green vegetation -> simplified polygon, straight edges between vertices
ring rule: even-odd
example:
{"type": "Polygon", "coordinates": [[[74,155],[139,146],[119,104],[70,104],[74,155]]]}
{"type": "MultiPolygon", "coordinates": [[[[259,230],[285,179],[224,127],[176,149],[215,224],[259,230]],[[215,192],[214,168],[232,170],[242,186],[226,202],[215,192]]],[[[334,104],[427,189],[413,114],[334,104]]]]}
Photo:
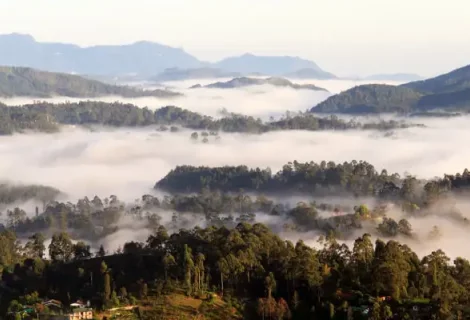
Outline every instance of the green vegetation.
{"type": "Polygon", "coordinates": [[[470,89],[470,65],[457,69],[445,74],[432,78],[420,81],[417,81],[404,84],[402,87],[406,87],[425,94],[435,94],[448,93],[460,91],[470,89]]]}
{"type": "Polygon", "coordinates": [[[250,192],[254,191],[275,193],[294,192],[313,193],[317,192],[326,193],[330,190],[334,193],[348,192],[363,195],[378,194],[381,189],[391,183],[400,181],[398,174],[389,175],[385,170],[380,173],[369,163],[353,161],[349,163],[337,164],[333,162],[309,163],[300,163],[296,161],[285,165],[278,173],[272,173],[270,169],[250,169],[245,166],[232,167],[228,166],[215,168],[205,167],[179,166],[169,172],[167,176],[158,182],[154,187],[172,192],[199,192],[204,189],[236,192],[241,189],[250,192]]]}
{"type": "Polygon", "coordinates": [[[18,202],[25,202],[31,200],[36,200],[45,203],[49,202],[55,199],[60,195],[60,191],[54,188],[49,187],[45,186],[35,185],[19,185],[4,183],[0,183],[0,209],[2,204],[10,204],[18,202]]]}
{"type": "Polygon", "coordinates": [[[140,108],[132,104],[114,103],[107,103],[96,101],[84,101],[76,103],[54,104],[42,102],[22,106],[12,107],[0,104],[0,134],[4,135],[31,130],[46,132],[54,132],[59,130],[61,124],[72,125],[102,125],[118,127],[131,127],[156,125],[165,126],[179,126],[190,129],[201,130],[229,132],[260,133],[279,130],[344,130],[353,129],[357,130],[364,129],[386,130],[404,128],[417,125],[391,120],[361,124],[354,120],[344,121],[334,116],[322,118],[313,116],[309,113],[293,115],[288,114],[281,120],[264,123],[259,119],[247,116],[232,114],[226,114],[222,119],[216,119],[176,107],[168,106],[152,111],[147,108],[140,108]]]}
{"type": "Polygon", "coordinates": [[[468,111],[470,107],[470,65],[443,75],[426,80],[407,83],[400,86],[382,85],[364,85],[356,87],[329,98],[325,101],[312,108],[310,112],[327,113],[404,113],[420,112],[438,109],[442,109],[446,111],[468,111]]]}
{"type": "MultiPolygon", "coordinates": [[[[395,237],[415,237],[411,224],[404,218],[397,222],[386,216],[387,212],[380,200],[400,205],[405,215],[416,218],[429,214],[427,210],[440,200],[469,190],[470,174],[467,169],[462,173],[428,181],[420,181],[411,176],[403,177],[382,170],[380,174],[367,162],[304,164],[293,161],[273,176],[269,170],[249,170],[245,167],[203,168],[180,167],[171,172],[163,181],[173,181],[173,187],[183,191],[186,182],[198,194],[157,197],[145,195],[130,206],[113,196],[106,198],[80,199],[76,204],[50,201],[42,213],[30,218],[19,208],[7,211],[7,228],[0,231],[0,315],[27,309],[38,310],[37,305],[46,298],[58,299],[65,305],[77,300],[90,301],[95,310],[107,310],[99,315],[123,319],[176,319],[186,317],[200,319],[305,319],[311,317],[324,319],[392,319],[390,314],[396,314],[396,319],[448,319],[453,316],[470,317],[466,306],[470,301],[470,262],[460,257],[453,261],[440,249],[420,258],[408,247],[395,241],[395,237]],[[349,193],[374,197],[379,205],[375,208],[300,202],[293,206],[275,202],[262,195],[251,197],[241,192],[239,187],[251,192],[263,190],[288,195],[311,189],[317,194],[345,196],[349,193]],[[103,245],[95,254],[85,240],[95,245],[118,230],[118,222],[123,216],[136,222],[139,231],[152,230],[146,242],[128,242],[115,252],[107,252],[103,245]],[[254,222],[258,213],[270,214],[271,219],[284,219],[283,230],[302,232],[321,231],[316,250],[301,241],[295,243],[283,240],[265,225],[254,222]],[[189,215],[204,217],[207,227],[186,228],[189,215]],[[174,212],[170,223],[165,227],[159,214],[174,212]],[[377,235],[389,238],[388,243],[378,239],[373,245],[371,237],[377,235]],[[338,243],[352,237],[356,240],[352,246],[338,243]],[[319,211],[342,213],[322,218],[319,211]],[[45,234],[53,236],[47,247],[45,234]],[[114,308],[130,306],[129,310],[114,308]],[[233,192],[222,193],[216,189],[233,192]]],[[[465,229],[469,222],[451,208],[446,212],[441,209],[441,213],[465,229]]],[[[428,241],[437,240],[441,235],[437,225],[430,232],[428,241]]]]}
{"type": "Polygon", "coordinates": [[[311,109],[312,112],[319,113],[350,113],[354,114],[367,113],[408,113],[421,97],[423,95],[409,88],[387,85],[383,85],[375,84],[373,85],[364,85],[358,86],[336,95],[332,96],[311,109]]]}
{"type": "MultiPolygon", "coordinates": [[[[205,88],[211,88],[226,89],[239,88],[258,85],[270,85],[278,87],[286,87],[294,89],[304,89],[318,91],[327,91],[327,90],[316,86],[311,84],[306,84],[302,85],[293,83],[285,78],[273,77],[268,78],[264,79],[243,77],[238,77],[226,82],[218,82],[210,84],[203,86],[205,88]]],[[[196,85],[191,88],[201,88],[201,85],[196,85]]]]}
{"type": "Polygon", "coordinates": [[[43,98],[55,96],[80,97],[93,97],[108,96],[137,97],[149,96],[158,97],[175,97],[181,95],[178,93],[158,89],[150,91],[141,90],[133,87],[110,85],[97,81],[88,79],[75,75],[60,73],[56,73],[41,71],[29,68],[17,67],[0,67],[0,97],[26,97],[24,96],[43,98]]]}
{"type": "MultiPolygon", "coordinates": [[[[0,312],[20,310],[30,303],[39,301],[41,297],[54,297],[66,303],[80,299],[90,300],[97,310],[136,304],[142,305],[136,311],[140,319],[153,319],[160,314],[160,319],[171,319],[175,316],[197,316],[201,319],[214,319],[218,316],[227,319],[241,315],[246,319],[305,319],[309,317],[324,319],[345,319],[349,315],[354,319],[381,319],[391,319],[391,314],[396,314],[398,319],[405,319],[412,316],[416,319],[448,319],[452,316],[469,316],[465,306],[469,301],[470,261],[458,257],[452,262],[440,249],[420,258],[408,247],[393,240],[386,242],[377,239],[374,245],[369,234],[359,236],[351,247],[339,244],[333,236],[319,239],[320,249],[313,249],[301,241],[294,243],[282,240],[262,224],[239,223],[235,228],[215,227],[181,230],[169,236],[162,227],[144,244],[128,243],[125,247],[134,247],[133,251],[93,257],[76,255],[66,261],[65,255],[53,261],[46,260],[33,250],[21,255],[23,248],[17,244],[14,233],[6,230],[0,234],[1,247],[0,258],[3,267],[0,312]],[[224,301],[213,295],[214,289],[224,301]]],[[[60,244],[54,239],[49,248],[68,248],[70,239],[60,244]]]]}

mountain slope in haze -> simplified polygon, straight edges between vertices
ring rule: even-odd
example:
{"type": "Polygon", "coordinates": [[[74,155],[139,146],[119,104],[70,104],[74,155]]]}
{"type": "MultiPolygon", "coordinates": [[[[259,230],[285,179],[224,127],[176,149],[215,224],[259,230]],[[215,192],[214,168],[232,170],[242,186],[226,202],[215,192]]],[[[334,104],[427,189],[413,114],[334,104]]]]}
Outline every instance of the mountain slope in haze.
{"type": "Polygon", "coordinates": [[[432,78],[420,81],[417,81],[404,84],[402,86],[416,90],[426,94],[440,94],[445,93],[456,92],[462,90],[470,89],[470,65],[457,69],[445,74],[432,78]]]}
{"type": "Polygon", "coordinates": [[[333,74],[322,70],[318,68],[317,69],[309,68],[298,69],[297,71],[284,74],[285,77],[295,79],[315,79],[322,80],[337,79],[337,77],[333,74]]]}
{"type": "Polygon", "coordinates": [[[176,81],[194,79],[204,79],[227,78],[238,77],[242,74],[235,72],[228,72],[217,68],[207,67],[200,68],[186,69],[172,68],[166,69],[161,73],[151,80],[160,81],[176,81]]]}
{"type": "Polygon", "coordinates": [[[176,67],[185,68],[199,68],[203,63],[183,50],[151,42],[142,41],[127,45],[105,45],[86,47],[81,47],[71,44],[37,42],[31,35],[13,34],[7,35],[0,35],[0,65],[31,67],[48,71],[69,73],[74,72],[81,74],[100,75],[113,75],[136,74],[152,76],[168,68],[176,67]]]}
{"type": "Polygon", "coordinates": [[[108,96],[139,97],[144,96],[167,97],[173,97],[181,95],[171,91],[157,89],[150,91],[141,90],[134,87],[109,85],[98,81],[88,79],[75,75],[56,73],[41,71],[29,68],[17,67],[0,67],[0,97],[7,97],[21,96],[38,97],[64,96],[71,97],[91,97],[108,96]]]}
{"type": "Polygon", "coordinates": [[[439,109],[447,111],[466,111],[470,110],[470,65],[430,79],[407,83],[399,86],[381,85],[365,85],[356,87],[331,97],[311,109],[312,112],[340,113],[368,113],[391,112],[419,112],[439,109]]]}
{"type": "Polygon", "coordinates": [[[239,88],[251,86],[262,85],[270,85],[280,87],[288,87],[294,89],[303,89],[319,91],[327,91],[326,89],[318,87],[314,85],[310,84],[306,84],[302,85],[293,83],[288,80],[283,78],[273,77],[263,79],[245,77],[235,78],[229,81],[225,82],[218,82],[206,85],[207,86],[195,85],[190,88],[207,88],[230,89],[239,88]]]}
{"type": "Polygon", "coordinates": [[[311,77],[322,79],[330,75],[319,68],[314,62],[296,57],[282,56],[256,56],[249,54],[225,59],[214,64],[203,62],[181,49],[147,41],[142,41],[124,45],[102,45],[86,47],[82,47],[72,44],[39,42],[29,35],[14,33],[0,35],[0,65],[28,67],[55,72],[73,73],[106,76],[122,76],[134,75],[148,79],[168,69],[176,68],[183,69],[200,69],[209,68],[220,69],[224,72],[235,73],[242,75],[262,74],[279,76],[294,73],[300,70],[307,69],[311,77]]]}
{"type": "Polygon", "coordinates": [[[310,110],[311,112],[320,113],[369,113],[392,112],[408,112],[419,100],[423,95],[409,88],[389,85],[374,84],[372,85],[363,85],[355,87],[336,95],[330,97],[310,110]]]}
{"type": "Polygon", "coordinates": [[[394,81],[408,81],[406,82],[413,81],[418,81],[423,79],[422,77],[416,74],[404,73],[395,73],[393,74],[376,74],[368,76],[363,78],[363,80],[374,80],[387,81],[385,80],[394,81]]]}
{"type": "Polygon", "coordinates": [[[250,54],[246,54],[236,57],[230,57],[216,63],[215,64],[216,67],[224,70],[245,74],[262,73],[260,74],[280,76],[295,73],[301,70],[308,70],[312,76],[313,72],[323,76],[326,74],[315,62],[296,57],[286,56],[257,56],[250,54]]]}

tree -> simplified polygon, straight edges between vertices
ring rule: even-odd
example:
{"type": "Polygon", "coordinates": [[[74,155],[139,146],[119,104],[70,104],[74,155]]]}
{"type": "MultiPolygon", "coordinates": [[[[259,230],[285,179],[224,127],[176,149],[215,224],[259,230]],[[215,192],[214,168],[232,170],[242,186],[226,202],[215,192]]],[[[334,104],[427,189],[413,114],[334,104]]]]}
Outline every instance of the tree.
{"type": "Polygon", "coordinates": [[[78,260],[82,260],[91,258],[92,255],[90,251],[90,246],[85,244],[83,241],[80,241],[73,245],[73,254],[75,259],[78,260]]]}
{"type": "Polygon", "coordinates": [[[168,273],[171,267],[175,265],[176,265],[176,263],[175,259],[170,253],[166,253],[162,260],[164,268],[165,274],[165,280],[168,280],[168,273]]]}
{"type": "Polygon", "coordinates": [[[99,250],[96,254],[96,257],[104,257],[106,254],[106,252],[103,246],[104,245],[100,245],[99,250]]]}
{"type": "Polygon", "coordinates": [[[297,291],[294,291],[294,293],[292,297],[292,301],[291,304],[294,311],[296,311],[298,309],[300,302],[299,296],[297,291]]]}
{"type": "Polygon", "coordinates": [[[371,315],[370,319],[373,320],[382,320],[381,309],[381,307],[379,303],[378,302],[374,302],[372,309],[371,315]]]}
{"type": "Polygon", "coordinates": [[[276,290],[276,281],[272,272],[270,272],[268,276],[265,279],[265,286],[267,294],[267,298],[270,299],[272,296],[272,292],[276,290]]]}
{"type": "Polygon", "coordinates": [[[103,282],[103,302],[106,306],[109,302],[111,297],[111,277],[108,271],[104,273],[103,282]]]}
{"type": "Polygon", "coordinates": [[[389,305],[385,304],[383,304],[382,307],[382,318],[380,319],[386,320],[391,319],[393,317],[393,313],[389,305]]]}
{"type": "Polygon", "coordinates": [[[290,319],[291,317],[291,316],[288,304],[287,303],[283,298],[280,298],[277,303],[276,314],[276,316],[277,320],[290,319]]]}
{"type": "Polygon", "coordinates": [[[205,257],[202,253],[197,253],[196,258],[194,269],[194,286],[196,291],[200,291],[203,290],[204,277],[205,269],[204,265],[205,257]]]}
{"type": "Polygon", "coordinates": [[[410,223],[405,219],[401,219],[398,223],[398,228],[399,232],[407,236],[411,236],[412,234],[412,228],[410,223]]]}
{"type": "Polygon", "coordinates": [[[168,233],[165,227],[161,225],[160,225],[157,230],[155,234],[149,236],[147,240],[147,247],[153,250],[162,251],[165,243],[168,241],[169,237],[168,233]]]}
{"type": "Polygon", "coordinates": [[[67,262],[71,259],[73,251],[73,245],[71,240],[68,234],[63,232],[53,235],[51,242],[49,246],[49,254],[52,260],[56,262],[58,261],[67,262]]]}
{"type": "Polygon", "coordinates": [[[25,248],[29,257],[38,257],[42,259],[44,255],[46,249],[44,244],[45,240],[44,236],[40,233],[36,233],[30,237],[28,242],[26,243],[25,248]]]}
{"type": "Polygon", "coordinates": [[[139,295],[140,299],[143,299],[147,297],[148,291],[148,286],[146,282],[142,280],[140,280],[139,283],[139,295]]]}
{"type": "Polygon", "coordinates": [[[183,261],[185,273],[185,283],[188,295],[191,295],[192,291],[191,280],[191,274],[194,268],[194,264],[191,252],[191,250],[186,243],[184,246],[183,259],[183,261]]]}

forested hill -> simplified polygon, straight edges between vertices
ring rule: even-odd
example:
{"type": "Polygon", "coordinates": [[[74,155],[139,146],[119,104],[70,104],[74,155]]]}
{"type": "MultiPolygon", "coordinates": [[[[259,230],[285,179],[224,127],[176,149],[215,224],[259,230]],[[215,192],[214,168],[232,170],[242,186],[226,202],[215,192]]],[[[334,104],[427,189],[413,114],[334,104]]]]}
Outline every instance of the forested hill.
{"type": "Polygon", "coordinates": [[[118,96],[127,97],[133,97],[152,96],[165,98],[179,96],[179,93],[159,89],[148,91],[126,86],[119,86],[106,84],[95,80],[88,79],[75,75],[60,73],[47,72],[29,68],[19,67],[6,67],[2,66],[0,69],[0,97],[9,97],[22,96],[43,98],[55,96],[80,97],[118,96]]]}
{"type": "Polygon", "coordinates": [[[406,87],[402,87],[387,85],[374,84],[372,85],[363,85],[355,87],[336,95],[330,97],[310,110],[317,113],[351,113],[355,114],[362,113],[389,113],[393,112],[404,113],[411,111],[413,107],[419,100],[422,96],[422,94],[406,87]]]}
{"type": "Polygon", "coordinates": [[[454,92],[470,89],[470,65],[457,69],[445,74],[432,78],[424,80],[411,82],[402,85],[400,86],[408,88],[427,94],[438,94],[454,92]]]}
{"type": "Polygon", "coordinates": [[[386,130],[409,127],[418,125],[391,120],[387,121],[373,122],[361,124],[353,120],[345,121],[334,116],[323,118],[317,117],[307,113],[286,117],[280,120],[264,123],[259,119],[247,116],[232,114],[227,115],[223,118],[216,119],[176,107],[172,106],[163,107],[154,111],[144,108],[140,108],[132,104],[110,103],[95,101],[83,101],[76,103],[55,104],[45,103],[38,103],[21,106],[7,106],[0,104],[0,135],[10,134],[27,130],[46,132],[53,132],[59,130],[61,125],[102,125],[118,127],[140,127],[153,125],[170,126],[177,126],[195,130],[249,133],[261,133],[279,130],[358,130],[365,129],[386,130]]]}
{"type": "Polygon", "coordinates": [[[312,108],[311,111],[317,113],[397,113],[421,112],[436,109],[440,109],[448,111],[466,111],[470,110],[470,66],[466,66],[443,75],[433,78],[421,81],[411,82],[400,86],[382,85],[364,85],[353,88],[331,97],[312,108]]]}
{"type": "Polygon", "coordinates": [[[364,195],[374,194],[389,182],[399,183],[399,176],[395,174],[390,175],[385,171],[380,173],[370,164],[366,162],[356,162],[337,164],[331,162],[313,163],[300,163],[296,161],[285,165],[279,172],[274,173],[269,169],[251,169],[245,166],[239,166],[233,167],[229,166],[212,168],[206,167],[178,166],[165,177],[156,183],[155,188],[171,192],[200,192],[205,189],[229,192],[237,192],[241,190],[248,192],[263,192],[274,193],[297,192],[305,193],[330,191],[336,194],[347,192],[364,195]]]}
{"type": "Polygon", "coordinates": [[[300,194],[322,196],[335,196],[346,195],[374,197],[389,200],[397,200],[419,205],[428,205],[448,192],[468,191],[470,187],[470,174],[467,169],[454,175],[445,175],[442,179],[420,180],[412,176],[401,177],[396,173],[389,174],[384,168],[379,172],[374,166],[364,161],[354,161],[339,163],[323,161],[319,163],[312,162],[302,163],[295,161],[286,164],[279,172],[273,173],[270,168],[264,169],[251,169],[246,166],[202,167],[186,166],[179,166],[172,170],[162,179],[155,184],[155,189],[161,190],[173,193],[199,193],[207,190],[221,192],[250,192],[275,195],[300,194]]]}
{"type": "MultiPolygon", "coordinates": [[[[284,78],[276,77],[272,77],[264,79],[244,77],[238,77],[226,82],[217,82],[203,86],[206,88],[229,89],[240,88],[259,85],[270,85],[278,87],[285,87],[295,89],[302,89],[318,91],[327,91],[326,89],[318,87],[312,84],[302,84],[304,85],[294,83],[284,78]]],[[[191,88],[200,88],[200,85],[196,85],[191,88]]]]}

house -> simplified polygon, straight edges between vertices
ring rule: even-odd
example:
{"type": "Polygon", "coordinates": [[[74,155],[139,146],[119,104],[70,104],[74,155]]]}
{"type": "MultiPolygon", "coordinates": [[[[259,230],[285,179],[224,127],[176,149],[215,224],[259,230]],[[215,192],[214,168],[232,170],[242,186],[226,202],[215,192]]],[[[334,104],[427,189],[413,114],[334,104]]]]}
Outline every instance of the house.
{"type": "Polygon", "coordinates": [[[89,306],[89,302],[87,306],[83,301],[79,300],[78,300],[75,302],[70,304],[70,306],[72,309],[77,308],[87,308],[85,307],[89,306]]]}
{"type": "Polygon", "coordinates": [[[72,313],[69,314],[68,317],[69,320],[76,320],[89,319],[93,319],[93,309],[89,308],[77,308],[72,310],[72,313]]]}
{"type": "Polygon", "coordinates": [[[61,302],[57,300],[51,299],[52,300],[48,300],[42,303],[42,305],[51,308],[49,307],[54,307],[60,309],[62,309],[62,304],[61,302]]]}

